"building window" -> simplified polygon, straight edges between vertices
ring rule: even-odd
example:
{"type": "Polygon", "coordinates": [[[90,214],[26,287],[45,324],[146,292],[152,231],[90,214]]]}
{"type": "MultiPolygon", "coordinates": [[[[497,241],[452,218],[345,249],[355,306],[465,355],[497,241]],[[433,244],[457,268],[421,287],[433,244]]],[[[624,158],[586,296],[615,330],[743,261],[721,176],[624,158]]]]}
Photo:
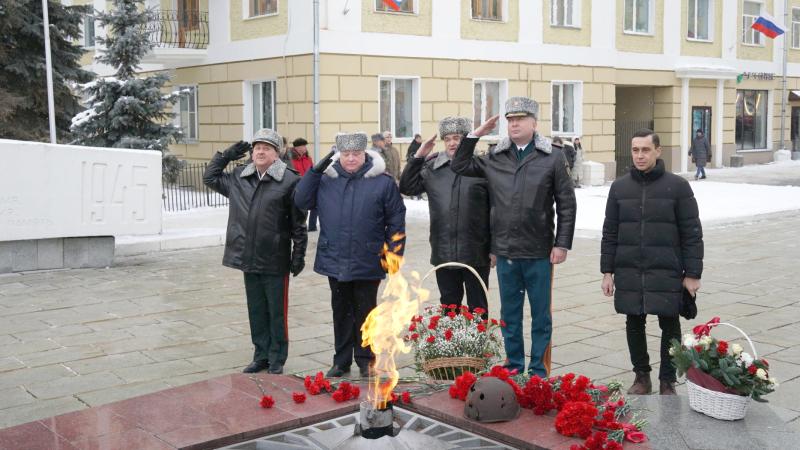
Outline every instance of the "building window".
{"type": "Polygon", "coordinates": [[[579,82],[552,82],[552,133],[562,135],[580,135],[582,108],[581,89],[583,85],[579,82]]]}
{"type": "Polygon", "coordinates": [[[767,116],[768,94],[767,90],[737,90],[736,113],[735,141],[737,150],[767,149],[767,116]]]}
{"type": "MultiPolygon", "coordinates": [[[[480,80],[475,80],[473,87],[473,127],[477,128],[488,119],[499,114],[501,105],[505,103],[506,91],[506,81],[480,80]]],[[[497,136],[502,127],[498,126],[488,134],[492,136],[497,136]]]]}
{"type": "Polygon", "coordinates": [[[792,8],[792,48],[796,49],[800,49],[800,8],[792,8]]]}
{"type": "Polygon", "coordinates": [[[762,45],[761,33],[751,28],[753,24],[759,16],[761,12],[761,3],[749,1],[743,1],[743,14],[742,18],[743,22],[743,30],[742,43],[750,45],[762,45]]]}
{"type": "Polygon", "coordinates": [[[689,39],[711,41],[711,35],[713,11],[713,0],[688,0],[688,31],[687,36],[689,39]]]}
{"type": "Polygon", "coordinates": [[[95,47],[95,28],[94,19],[93,15],[85,15],[83,23],[83,31],[84,41],[83,46],[86,48],[91,48],[95,47]]]}
{"type": "Polygon", "coordinates": [[[418,128],[417,124],[419,116],[418,79],[414,78],[380,78],[380,89],[379,122],[381,131],[391,131],[396,139],[412,138],[418,128]]]}
{"type": "Polygon", "coordinates": [[[503,2],[506,0],[471,0],[472,18],[475,19],[486,20],[503,21],[503,2]]]}
{"type": "Polygon", "coordinates": [[[375,0],[375,11],[384,12],[415,13],[415,4],[414,0],[375,0]],[[391,6],[392,2],[398,8],[396,9],[391,6]]]}
{"type": "Polygon", "coordinates": [[[182,138],[183,142],[195,142],[198,138],[197,103],[197,85],[191,85],[189,86],[179,86],[180,95],[178,104],[179,106],[177,119],[178,125],[182,130],[183,133],[182,138]]]}
{"type": "Polygon", "coordinates": [[[653,5],[652,0],[625,0],[624,9],[624,31],[631,33],[653,34],[651,25],[653,13],[653,5]]]}
{"type": "Polygon", "coordinates": [[[580,27],[580,1],[572,0],[552,0],[551,7],[551,25],[555,26],[576,27],[580,27]]]}
{"type": "Polygon", "coordinates": [[[278,0],[248,0],[249,6],[249,17],[254,17],[273,14],[277,14],[278,10],[278,0]]]}
{"type": "Polygon", "coordinates": [[[251,135],[262,128],[276,129],[276,81],[262,81],[250,83],[250,93],[251,125],[250,130],[251,135]]]}

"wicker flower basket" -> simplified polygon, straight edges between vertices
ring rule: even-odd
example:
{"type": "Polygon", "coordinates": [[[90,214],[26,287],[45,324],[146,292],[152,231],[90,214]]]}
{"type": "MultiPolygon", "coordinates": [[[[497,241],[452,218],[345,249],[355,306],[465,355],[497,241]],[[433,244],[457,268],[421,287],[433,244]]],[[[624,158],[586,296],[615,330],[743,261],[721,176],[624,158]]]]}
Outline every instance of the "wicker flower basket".
{"type": "MultiPolygon", "coordinates": [[[[714,418],[724,420],[739,420],[745,417],[749,405],[751,400],[751,396],[743,396],[720,392],[710,390],[700,386],[687,379],[686,382],[689,399],[689,404],[692,409],[696,411],[714,418]]],[[[721,322],[717,325],[725,325],[735,329],[745,337],[749,344],[753,352],[753,357],[757,359],[757,354],[754,346],[751,340],[740,328],[728,323],[721,322]]]]}
{"type": "Polygon", "coordinates": [[[448,358],[438,358],[426,361],[422,365],[425,373],[434,380],[442,381],[453,380],[465,372],[468,371],[475,373],[483,370],[486,366],[487,361],[485,358],[467,357],[452,357],[448,358]]]}

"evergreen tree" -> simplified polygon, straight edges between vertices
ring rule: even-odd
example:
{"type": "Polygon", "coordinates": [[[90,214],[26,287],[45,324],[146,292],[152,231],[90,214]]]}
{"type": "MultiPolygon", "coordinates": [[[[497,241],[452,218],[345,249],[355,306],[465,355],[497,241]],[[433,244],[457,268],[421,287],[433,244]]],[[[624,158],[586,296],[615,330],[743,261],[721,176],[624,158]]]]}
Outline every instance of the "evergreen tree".
{"type": "Polygon", "coordinates": [[[146,24],[155,19],[153,10],[144,8],[144,0],[114,0],[109,11],[96,14],[96,21],[106,29],[106,37],[96,39],[104,48],[95,59],[101,63],[107,64],[116,70],[115,75],[86,83],[82,87],[90,102],[89,108],[73,118],[72,132],[77,136],[75,143],[82,145],[106,147],[144,149],[161,151],[165,178],[170,179],[177,175],[178,160],[168,152],[168,145],[179,138],[181,132],[180,128],[172,124],[173,114],[164,110],[178,100],[179,94],[174,92],[166,94],[161,91],[170,78],[164,73],[136,76],[140,61],[155,45],[147,39],[146,24]]]}
{"type": "MultiPolygon", "coordinates": [[[[0,5],[0,138],[24,140],[49,141],[49,129],[42,2],[38,0],[1,0],[0,5]]],[[[69,141],[70,119],[83,109],[70,86],[90,81],[95,75],[80,68],[79,60],[85,50],[75,42],[81,38],[80,26],[89,10],[83,6],[65,6],[59,1],[48,1],[48,12],[49,16],[54,95],[55,119],[59,141],[69,141]]]]}

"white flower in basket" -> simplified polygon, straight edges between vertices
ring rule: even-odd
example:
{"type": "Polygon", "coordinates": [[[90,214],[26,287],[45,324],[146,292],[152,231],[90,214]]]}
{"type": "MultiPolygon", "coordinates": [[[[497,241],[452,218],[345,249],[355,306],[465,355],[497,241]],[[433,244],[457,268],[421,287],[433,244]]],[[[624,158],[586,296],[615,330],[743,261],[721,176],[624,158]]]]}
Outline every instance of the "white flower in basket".
{"type": "Polygon", "coordinates": [[[680,375],[686,374],[690,407],[694,410],[718,419],[737,420],[744,417],[751,398],[757,401],[764,401],[763,396],[774,391],[777,386],[777,380],[773,377],[769,377],[769,363],[764,359],[759,359],[751,340],[742,330],[731,324],[719,322],[719,318],[715,318],[705,324],[694,327],[692,334],[684,335],[682,341],[673,340],[670,352],[672,360],[680,375]],[[753,352],[753,356],[742,350],[741,346],[711,337],[710,332],[712,328],[719,325],[729,326],[740,332],[748,342],[753,352]]]}

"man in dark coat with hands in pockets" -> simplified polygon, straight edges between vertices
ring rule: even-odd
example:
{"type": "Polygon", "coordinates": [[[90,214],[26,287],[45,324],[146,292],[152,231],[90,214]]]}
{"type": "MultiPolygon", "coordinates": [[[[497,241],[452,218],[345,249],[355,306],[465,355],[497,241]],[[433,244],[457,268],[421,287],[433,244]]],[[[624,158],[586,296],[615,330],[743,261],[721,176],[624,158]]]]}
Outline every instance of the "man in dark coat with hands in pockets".
{"type": "Polygon", "coordinates": [[[681,340],[679,314],[685,289],[688,295],[695,296],[700,287],[704,253],[702,229],[696,200],[688,181],[679,176],[666,171],[661,155],[660,138],[651,130],[645,129],[634,133],[631,148],[633,163],[630,172],[614,181],[609,191],[602,234],[600,266],[603,277],[601,287],[605,296],[614,296],[615,311],[626,315],[626,334],[635,380],[627,393],[639,395],[650,394],[652,386],[645,328],[647,314],[656,315],[662,332],[660,349],[659,392],[663,395],[675,395],[676,370],[669,354],[670,340],[681,340]]]}
{"type": "Polygon", "coordinates": [[[253,137],[252,144],[241,141],[214,155],[206,170],[203,179],[206,185],[229,199],[229,213],[223,265],[243,271],[252,341],[255,348],[253,362],[244,369],[244,373],[253,373],[268,369],[269,373],[281,374],[288,355],[288,276],[290,272],[296,277],[303,269],[307,244],[306,213],[294,206],[293,195],[300,176],[280,159],[283,138],[272,129],[260,129],[253,137]],[[250,150],[253,161],[226,174],[223,169],[231,162],[241,158],[250,150]]]}

